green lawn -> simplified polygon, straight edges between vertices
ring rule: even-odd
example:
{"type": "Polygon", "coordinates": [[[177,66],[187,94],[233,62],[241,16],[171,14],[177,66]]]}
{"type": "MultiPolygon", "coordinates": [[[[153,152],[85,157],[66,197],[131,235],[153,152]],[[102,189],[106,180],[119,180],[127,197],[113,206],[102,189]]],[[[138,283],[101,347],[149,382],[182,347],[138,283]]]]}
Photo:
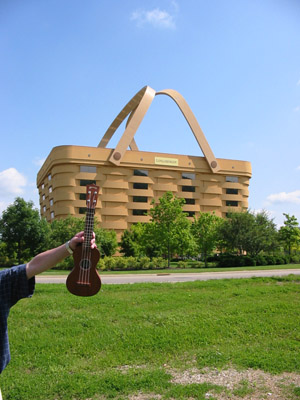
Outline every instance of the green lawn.
{"type": "MultiPolygon", "coordinates": [[[[200,370],[206,367],[214,368],[257,369],[276,375],[285,371],[300,373],[300,277],[292,275],[286,278],[264,278],[161,284],[105,285],[95,297],[81,298],[71,295],[62,284],[39,284],[33,298],[20,301],[10,312],[9,327],[12,361],[2,375],[0,383],[4,398],[8,400],[76,400],[127,399],[137,393],[152,394],[146,399],[205,399],[208,392],[213,394],[212,399],[222,391],[229,391],[224,386],[207,383],[178,384],[171,381],[172,371],[183,371],[193,367],[200,370]]],[[[234,393],[241,398],[250,391],[248,382],[242,382],[234,393]]],[[[288,398],[299,399],[300,387],[288,387],[288,398]]]]}

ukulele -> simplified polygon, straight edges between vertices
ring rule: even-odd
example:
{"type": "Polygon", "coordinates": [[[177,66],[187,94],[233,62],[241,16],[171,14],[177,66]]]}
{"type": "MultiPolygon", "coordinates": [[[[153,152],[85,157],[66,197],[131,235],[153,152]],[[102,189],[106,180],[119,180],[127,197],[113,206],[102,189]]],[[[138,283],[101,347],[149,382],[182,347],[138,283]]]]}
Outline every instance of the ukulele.
{"type": "Polygon", "coordinates": [[[98,262],[101,254],[97,248],[91,248],[91,241],[93,237],[93,232],[95,208],[99,191],[99,187],[95,185],[87,185],[86,198],[86,207],[87,205],[84,235],[84,241],[82,244],[78,244],[73,253],[74,267],[67,278],[66,285],[68,290],[73,294],[79,296],[93,296],[100,290],[101,284],[101,280],[96,268],[98,262]]]}

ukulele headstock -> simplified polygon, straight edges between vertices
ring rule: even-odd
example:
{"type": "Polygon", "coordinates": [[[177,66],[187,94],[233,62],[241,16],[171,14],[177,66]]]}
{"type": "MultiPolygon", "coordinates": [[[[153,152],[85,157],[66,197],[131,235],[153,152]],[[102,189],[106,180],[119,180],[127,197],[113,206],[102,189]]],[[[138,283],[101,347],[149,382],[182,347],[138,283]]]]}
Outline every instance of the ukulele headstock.
{"type": "Polygon", "coordinates": [[[95,209],[97,202],[99,190],[99,186],[92,184],[91,185],[87,185],[86,192],[86,205],[88,209],[95,209]]]}

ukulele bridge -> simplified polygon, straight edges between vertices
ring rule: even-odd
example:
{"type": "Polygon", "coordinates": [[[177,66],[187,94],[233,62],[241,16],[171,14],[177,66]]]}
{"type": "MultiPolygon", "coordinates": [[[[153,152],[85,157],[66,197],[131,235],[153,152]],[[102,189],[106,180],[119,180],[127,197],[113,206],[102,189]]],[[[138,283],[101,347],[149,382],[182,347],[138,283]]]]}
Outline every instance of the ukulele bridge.
{"type": "Polygon", "coordinates": [[[88,282],[77,281],[77,285],[82,286],[91,286],[91,284],[92,283],[88,282]]]}

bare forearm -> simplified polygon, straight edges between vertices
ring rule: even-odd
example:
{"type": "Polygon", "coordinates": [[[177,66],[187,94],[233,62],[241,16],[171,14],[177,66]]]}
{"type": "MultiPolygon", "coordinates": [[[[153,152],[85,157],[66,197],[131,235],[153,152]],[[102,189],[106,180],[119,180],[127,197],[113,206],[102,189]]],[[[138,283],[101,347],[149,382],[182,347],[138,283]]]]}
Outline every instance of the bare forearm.
{"type": "MultiPolygon", "coordinates": [[[[65,258],[71,254],[67,251],[66,243],[56,248],[41,253],[32,259],[26,266],[26,270],[27,278],[29,279],[36,275],[49,269],[65,258]]],[[[68,242],[70,249],[74,251],[77,245],[84,242],[84,231],[78,233],[68,242]]],[[[93,237],[91,241],[91,248],[96,247],[95,240],[95,235],[93,232],[93,237]]]]}
{"type": "Polygon", "coordinates": [[[65,258],[70,255],[66,248],[65,244],[58,247],[39,254],[30,261],[26,266],[26,273],[28,279],[49,269],[54,266],[65,258]]]}

